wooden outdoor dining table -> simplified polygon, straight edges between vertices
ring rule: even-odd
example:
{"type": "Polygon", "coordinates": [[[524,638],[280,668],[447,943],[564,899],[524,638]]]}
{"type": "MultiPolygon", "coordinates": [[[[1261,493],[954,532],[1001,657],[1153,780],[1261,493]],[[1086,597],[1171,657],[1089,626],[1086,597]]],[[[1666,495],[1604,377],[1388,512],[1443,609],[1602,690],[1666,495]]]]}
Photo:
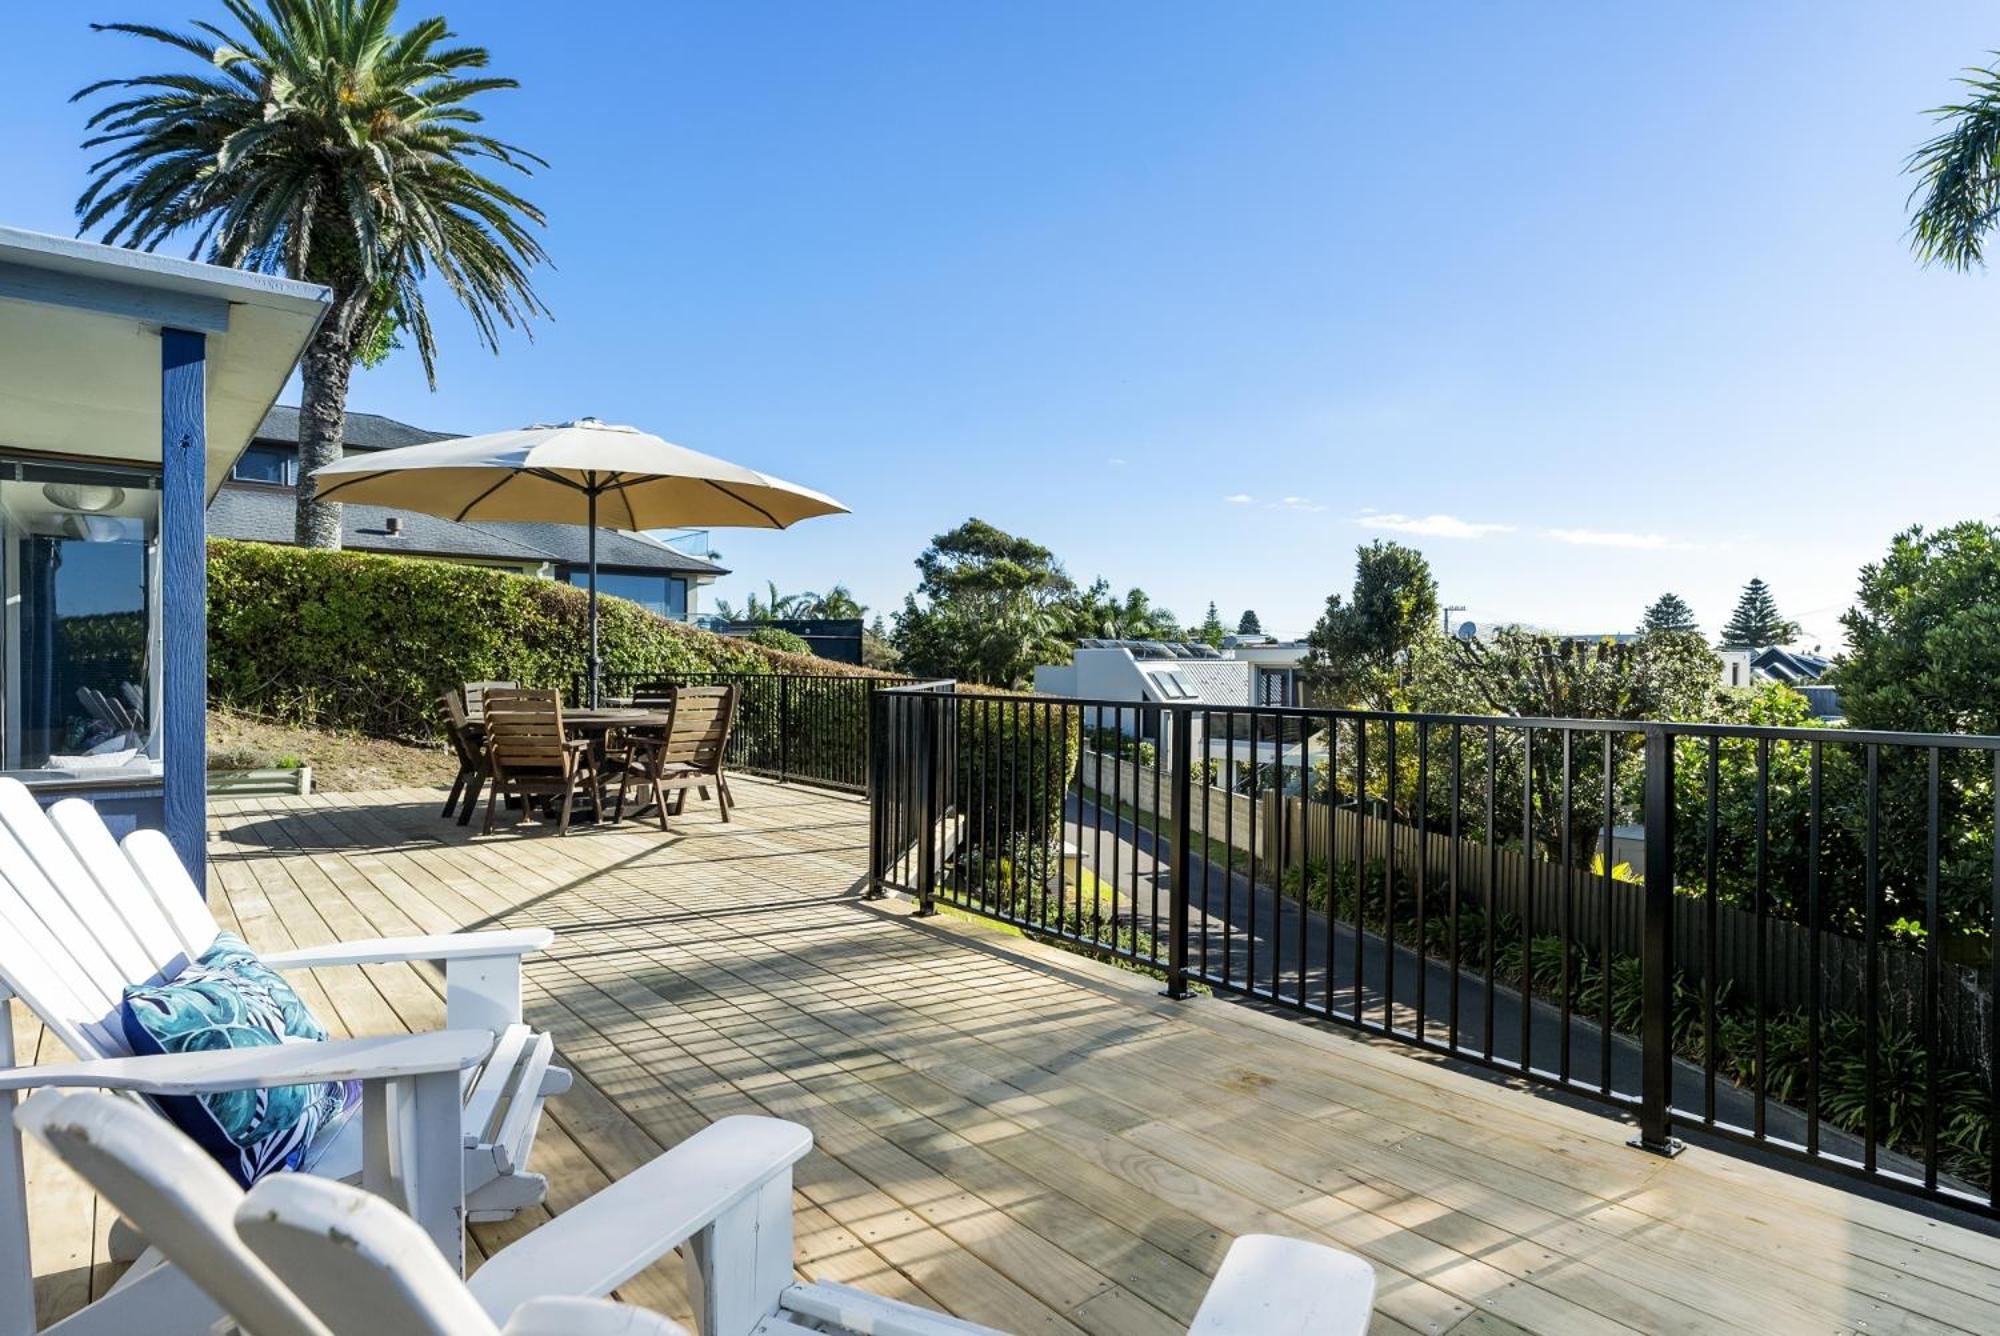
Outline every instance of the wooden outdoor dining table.
{"type": "MultiPolygon", "coordinates": [[[[608,707],[595,709],[564,709],[562,719],[566,730],[572,730],[588,739],[593,759],[602,777],[606,741],[610,733],[620,728],[664,729],[670,726],[673,718],[671,710],[646,707],[608,707]]],[[[603,820],[587,792],[580,792],[578,798],[593,820],[603,820]]],[[[635,818],[650,810],[650,805],[634,811],[635,818]]],[[[472,729],[483,732],[481,725],[473,724],[472,729]]]]}

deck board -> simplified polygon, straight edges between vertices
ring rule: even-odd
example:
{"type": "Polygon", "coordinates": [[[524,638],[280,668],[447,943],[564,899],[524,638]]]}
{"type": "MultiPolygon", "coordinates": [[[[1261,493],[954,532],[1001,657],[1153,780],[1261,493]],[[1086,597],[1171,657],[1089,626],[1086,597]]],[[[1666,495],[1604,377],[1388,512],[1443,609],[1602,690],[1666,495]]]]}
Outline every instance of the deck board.
{"type": "MultiPolygon", "coordinates": [[[[1167,1333],[1184,1327],[1231,1238],[1255,1229],[1318,1237],[1367,1256],[1380,1275],[1377,1329],[1385,1332],[2000,1331],[2000,1240],[1698,1147],[1670,1163],[1630,1151],[1624,1125],[1400,1049],[1207,998],[1172,1004],[1148,979],[1047,949],[965,918],[912,919],[903,905],[857,898],[866,855],[865,808],[843,796],[740,779],[734,822],[695,801],[669,834],[633,824],[556,838],[548,827],[478,839],[439,818],[431,791],[218,800],[211,815],[211,892],[219,919],[261,948],[499,924],[555,928],[558,945],[526,968],[527,1009],[579,1077],[572,1093],[551,1103],[535,1163],[552,1177],[548,1208],[472,1232],[476,1261],[716,1118],[741,1111],[794,1118],[813,1129],[817,1147],[796,1175],[800,1268],[1019,1332],[1167,1333]]],[[[52,1315],[103,1289],[108,1219],[58,1167],[32,1160],[38,1303],[52,1315]]],[[[313,971],[300,988],[330,1027],[360,1034],[442,1022],[441,976],[425,965],[313,971]]],[[[686,1318],[684,1281],[672,1262],[634,1279],[623,1296],[686,1318]]],[[[37,1025],[16,1015],[24,1054],[52,1047],[37,1025]]]]}

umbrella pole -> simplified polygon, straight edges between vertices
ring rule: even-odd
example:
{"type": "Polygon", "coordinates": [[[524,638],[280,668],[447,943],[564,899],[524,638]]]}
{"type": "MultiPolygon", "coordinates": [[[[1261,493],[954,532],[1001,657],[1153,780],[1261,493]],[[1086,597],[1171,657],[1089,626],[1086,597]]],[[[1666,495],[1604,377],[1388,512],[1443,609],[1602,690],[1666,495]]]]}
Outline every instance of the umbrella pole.
{"type": "Polygon", "coordinates": [[[598,709],[600,673],[598,611],[597,505],[598,493],[594,484],[587,489],[588,507],[588,601],[589,679],[587,704],[590,709],[598,709]]]}

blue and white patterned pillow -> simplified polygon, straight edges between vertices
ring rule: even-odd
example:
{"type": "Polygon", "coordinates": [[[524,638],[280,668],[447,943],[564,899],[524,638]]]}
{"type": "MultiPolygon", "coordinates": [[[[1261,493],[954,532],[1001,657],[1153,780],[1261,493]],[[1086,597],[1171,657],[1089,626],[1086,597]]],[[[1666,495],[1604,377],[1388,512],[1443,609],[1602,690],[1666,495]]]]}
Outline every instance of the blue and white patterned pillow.
{"type": "MultiPolygon", "coordinates": [[[[289,984],[234,935],[222,932],[211,946],[170,981],[126,987],[120,1010],[122,1028],[134,1054],[198,1052],[268,1046],[290,1041],[324,1041],[328,1036],[289,984]]],[[[328,1082],[160,1099],[161,1108],[246,1188],[273,1171],[307,1170],[360,1102],[359,1082],[328,1082]]]]}

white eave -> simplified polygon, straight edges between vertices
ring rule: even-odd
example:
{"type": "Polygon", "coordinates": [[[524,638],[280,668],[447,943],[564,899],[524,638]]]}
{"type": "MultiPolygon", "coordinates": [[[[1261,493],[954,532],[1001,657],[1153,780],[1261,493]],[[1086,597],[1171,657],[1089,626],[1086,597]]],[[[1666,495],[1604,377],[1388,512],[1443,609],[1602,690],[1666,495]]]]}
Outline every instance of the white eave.
{"type": "Polygon", "coordinates": [[[206,336],[207,479],[212,496],[284,387],[302,350],[330,304],[330,292],[318,285],[68,238],[0,227],[0,449],[158,464],[160,457],[160,329],[186,329],[206,336]]]}

